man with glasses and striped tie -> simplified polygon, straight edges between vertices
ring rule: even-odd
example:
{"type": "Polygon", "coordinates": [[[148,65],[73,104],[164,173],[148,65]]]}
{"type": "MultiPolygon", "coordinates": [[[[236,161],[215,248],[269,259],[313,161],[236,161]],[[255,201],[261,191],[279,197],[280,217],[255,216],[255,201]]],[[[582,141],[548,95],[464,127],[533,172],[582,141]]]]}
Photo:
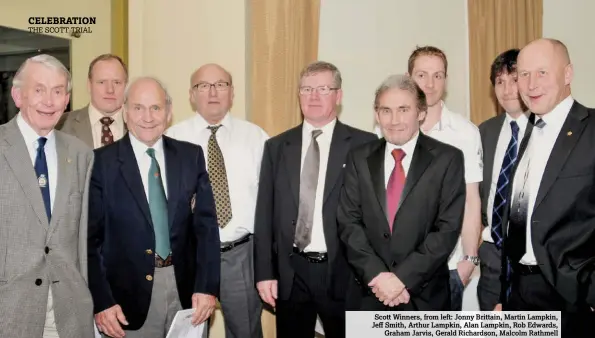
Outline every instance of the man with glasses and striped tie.
{"type": "Polygon", "coordinates": [[[172,116],[172,99],[159,79],[146,77],[132,82],[125,92],[124,117],[130,132],[117,142],[95,150],[96,158],[92,173],[89,206],[89,266],[90,288],[94,303],[95,320],[100,331],[110,337],[164,338],[177,312],[182,309],[194,308],[192,323],[196,325],[205,322],[213,312],[219,290],[220,268],[219,235],[214,198],[206,169],[203,153],[199,146],[169,138],[163,134],[172,116]]]}

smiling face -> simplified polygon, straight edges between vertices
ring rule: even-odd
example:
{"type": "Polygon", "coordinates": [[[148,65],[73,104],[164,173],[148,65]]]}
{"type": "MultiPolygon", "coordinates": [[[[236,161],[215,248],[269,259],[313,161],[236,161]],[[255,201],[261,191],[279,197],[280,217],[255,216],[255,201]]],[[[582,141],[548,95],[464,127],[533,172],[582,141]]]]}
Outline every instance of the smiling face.
{"type": "Polygon", "coordinates": [[[171,111],[171,105],[166,104],[166,94],[159,84],[153,80],[149,79],[144,79],[136,81],[129,89],[128,99],[125,105],[125,110],[124,119],[130,132],[141,142],[150,147],[153,146],[162,135],[171,121],[172,116],[171,111]]]}
{"type": "Polygon", "coordinates": [[[427,99],[427,103],[429,107],[433,106],[440,103],[444,95],[446,87],[446,66],[442,58],[436,55],[420,55],[414,60],[411,76],[425,93],[427,99]]]}
{"type": "Polygon", "coordinates": [[[397,88],[393,88],[387,90],[378,97],[376,112],[376,119],[386,140],[391,143],[399,146],[403,145],[413,138],[418,133],[421,122],[425,117],[425,112],[420,112],[418,108],[418,104],[416,96],[408,90],[397,88]]]}
{"type": "Polygon", "coordinates": [[[68,91],[68,77],[60,70],[50,67],[38,62],[29,62],[21,72],[22,82],[19,87],[12,87],[11,94],[16,105],[19,109],[24,120],[36,131],[39,136],[45,136],[53,129],[60,119],[69,102],[70,95],[68,91]]]}
{"type": "Polygon", "coordinates": [[[510,74],[510,73],[503,72],[496,77],[494,87],[495,94],[498,101],[504,110],[510,114],[515,115],[523,111],[522,105],[518,90],[517,81],[517,73],[510,74]]]}

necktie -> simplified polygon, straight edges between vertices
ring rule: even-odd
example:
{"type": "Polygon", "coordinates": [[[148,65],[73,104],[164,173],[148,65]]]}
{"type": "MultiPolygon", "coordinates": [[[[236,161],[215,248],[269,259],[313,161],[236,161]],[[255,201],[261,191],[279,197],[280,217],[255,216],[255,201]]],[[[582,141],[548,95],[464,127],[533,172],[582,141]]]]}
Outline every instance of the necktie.
{"type": "Polygon", "coordinates": [[[311,233],[313,222],[314,210],[320,163],[320,152],[317,137],[322,134],[322,130],[313,130],[311,134],[311,142],[305,156],[304,163],[300,178],[300,187],[298,211],[298,216],[295,233],[295,237],[294,241],[296,246],[302,251],[311,243],[311,233]]]}
{"type": "Polygon", "coordinates": [[[393,230],[393,224],[395,219],[401,196],[405,183],[406,177],[402,162],[402,161],[406,154],[402,149],[394,149],[391,153],[395,161],[395,165],[389,178],[386,194],[387,198],[387,217],[391,234],[393,230]]]}
{"type": "Polygon", "coordinates": [[[110,117],[104,117],[100,119],[101,125],[102,123],[101,142],[102,146],[110,144],[114,142],[113,135],[111,131],[110,126],[114,121],[114,119],[110,117]]]}
{"type": "Polygon", "coordinates": [[[146,150],[151,159],[151,163],[148,175],[149,206],[155,234],[155,251],[161,258],[166,259],[169,255],[171,250],[170,245],[168,218],[167,201],[163,184],[159,165],[155,157],[155,151],[152,147],[146,150]]]}
{"type": "Polygon", "coordinates": [[[503,213],[507,202],[507,198],[511,179],[511,172],[517,158],[518,148],[518,137],[519,127],[516,121],[511,121],[510,124],[512,135],[507,147],[503,160],[498,178],[497,185],[494,198],[492,220],[491,235],[494,242],[498,249],[502,248],[503,235],[502,231],[503,213]]]}
{"type": "Polygon", "coordinates": [[[216,210],[219,227],[224,228],[232,218],[232,213],[226,169],[223,155],[216,138],[216,133],[222,125],[217,126],[210,126],[207,128],[211,130],[211,135],[208,142],[208,172],[216,204],[216,210]]]}
{"type": "Polygon", "coordinates": [[[51,219],[51,204],[49,188],[49,179],[47,163],[45,153],[45,145],[48,139],[44,137],[40,137],[38,140],[37,153],[35,163],[35,170],[45,207],[49,223],[51,219]]]}

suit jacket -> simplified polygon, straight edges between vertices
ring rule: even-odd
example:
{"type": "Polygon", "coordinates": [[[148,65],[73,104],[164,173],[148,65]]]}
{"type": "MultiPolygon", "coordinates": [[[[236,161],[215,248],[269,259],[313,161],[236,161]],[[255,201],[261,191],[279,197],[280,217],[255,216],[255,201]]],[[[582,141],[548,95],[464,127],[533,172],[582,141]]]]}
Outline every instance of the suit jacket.
{"type": "Polygon", "coordinates": [[[61,338],[93,337],[94,332],[92,306],[92,299],[87,286],[87,215],[88,185],[93,159],[92,151],[76,138],[55,130],[58,165],[58,174],[54,206],[49,224],[34,168],[23,137],[14,118],[6,124],[0,126],[0,331],[0,337],[22,338],[41,337],[45,323],[48,294],[51,289],[56,327],[61,338]]]}
{"type": "MultiPolygon", "coordinates": [[[[256,212],[254,241],[255,277],[256,282],[268,280],[278,280],[278,296],[284,300],[288,299],[293,283],[294,271],[290,264],[295,234],[295,229],[298,213],[302,141],[302,124],[268,140],[265,144],[260,176],[256,212]]],[[[337,121],[331,141],[324,191],[323,212],[323,224],[329,262],[328,277],[329,285],[328,294],[332,299],[344,300],[349,280],[353,278],[337,235],[336,214],[340,191],[343,181],[344,164],[348,151],[354,147],[378,139],[374,134],[359,130],[337,121]]]]}
{"type": "MultiPolygon", "coordinates": [[[[392,272],[402,281],[410,293],[411,303],[400,307],[404,309],[428,311],[450,310],[450,300],[448,259],[456,244],[461,231],[466,197],[463,153],[456,148],[426,136],[420,131],[391,234],[386,214],[386,193],[384,168],[386,141],[381,139],[358,148],[350,154],[345,174],[345,180],[338,211],[339,234],[347,249],[347,258],[362,286],[362,301],[370,305],[370,298],[375,297],[369,290],[368,283],[381,272],[392,272]]],[[[381,310],[383,306],[378,300],[373,308],[381,310]]]]}
{"type": "MultiPolygon", "coordinates": [[[[89,115],[88,104],[86,107],[70,112],[64,114],[56,127],[56,129],[60,130],[68,134],[75,136],[81,140],[91,148],[94,149],[94,144],[91,124],[89,115]]],[[[127,131],[126,125],[124,123],[124,133],[128,132],[127,131]]]]}
{"type": "MultiPolygon", "coordinates": [[[[545,278],[569,304],[583,308],[587,306],[595,307],[595,277],[592,273],[595,269],[595,145],[595,110],[586,107],[575,101],[565,121],[552,150],[544,172],[536,199],[531,221],[531,238],[534,252],[538,263],[545,278]]],[[[527,147],[529,137],[525,137],[520,146],[518,164],[527,147]]],[[[532,132],[535,116],[531,114],[527,128],[529,133],[532,132]]],[[[507,252],[507,241],[503,249],[507,252]]]]}
{"type": "MultiPolygon", "coordinates": [[[[154,232],[148,203],[137,162],[128,133],[122,139],[110,145],[95,150],[96,157],[90,185],[89,216],[89,265],[90,287],[94,302],[94,312],[98,313],[117,304],[121,306],[129,324],[124,330],[138,330],[145,322],[149,308],[153,283],[148,276],[153,276],[155,268],[155,247],[154,232]]],[[[168,195],[168,216],[172,257],[179,297],[183,308],[191,308],[191,297],[193,293],[218,295],[220,275],[220,245],[214,198],[205,165],[202,149],[198,146],[163,136],[168,195]],[[196,202],[195,209],[190,209],[193,198],[196,202]]]]}

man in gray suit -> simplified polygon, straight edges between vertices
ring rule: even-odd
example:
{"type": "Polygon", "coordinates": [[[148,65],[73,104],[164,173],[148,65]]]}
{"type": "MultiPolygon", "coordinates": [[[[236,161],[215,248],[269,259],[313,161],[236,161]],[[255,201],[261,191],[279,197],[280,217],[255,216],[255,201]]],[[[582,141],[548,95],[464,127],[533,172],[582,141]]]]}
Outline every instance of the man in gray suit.
{"type": "Polygon", "coordinates": [[[88,184],[94,154],[84,143],[74,137],[54,130],[69,101],[71,84],[69,71],[56,59],[48,55],[38,55],[25,61],[15,76],[11,93],[16,105],[20,110],[16,117],[0,128],[0,337],[21,338],[41,337],[78,338],[93,337],[93,303],[87,284],[87,216],[88,184]]]}
{"type": "Polygon", "coordinates": [[[121,58],[112,54],[104,54],[95,58],[89,65],[87,86],[91,97],[91,102],[84,108],[64,114],[56,129],[75,136],[83,141],[90,147],[95,149],[114,142],[123,137],[127,130],[122,115],[122,108],[124,97],[124,92],[128,79],[127,67],[121,58]]]}

